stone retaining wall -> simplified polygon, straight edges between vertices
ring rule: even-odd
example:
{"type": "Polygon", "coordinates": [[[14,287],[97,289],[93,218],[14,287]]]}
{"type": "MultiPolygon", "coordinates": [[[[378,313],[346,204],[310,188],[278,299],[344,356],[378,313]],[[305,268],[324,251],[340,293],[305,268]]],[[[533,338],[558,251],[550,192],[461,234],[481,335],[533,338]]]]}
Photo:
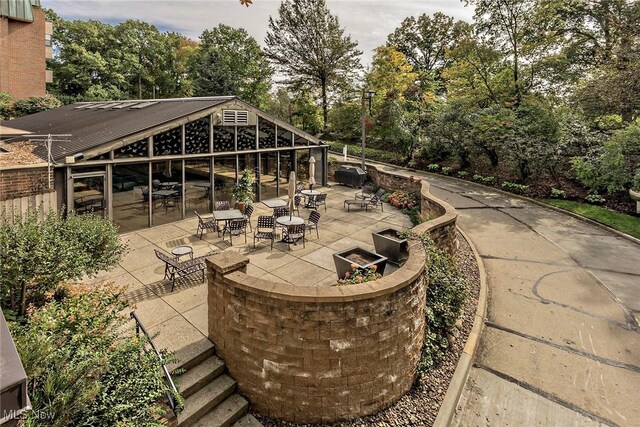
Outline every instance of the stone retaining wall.
{"type": "MultiPolygon", "coordinates": [[[[227,251],[207,258],[209,339],[215,344],[217,353],[225,360],[231,376],[237,381],[240,392],[248,398],[256,411],[267,416],[293,422],[306,423],[330,422],[372,414],[391,404],[409,390],[414,381],[423,343],[425,323],[426,289],[424,248],[415,240],[410,240],[409,257],[403,266],[391,274],[375,281],[358,285],[326,287],[302,286],[272,282],[245,274],[249,258],[239,253],[227,251]]],[[[438,244],[450,250],[456,249],[455,226],[457,214],[450,205],[431,196],[427,182],[384,172],[369,166],[369,174],[380,182],[410,191],[419,191],[422,197],[422,209],[440,216],[413,228],[418,233],[428,232],[438,244]]]]}

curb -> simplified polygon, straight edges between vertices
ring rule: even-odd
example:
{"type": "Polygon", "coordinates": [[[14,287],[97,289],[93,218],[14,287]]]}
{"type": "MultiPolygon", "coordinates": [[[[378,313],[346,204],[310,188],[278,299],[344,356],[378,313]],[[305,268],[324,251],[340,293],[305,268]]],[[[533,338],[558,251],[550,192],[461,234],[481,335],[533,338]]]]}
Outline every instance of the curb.
{"type": "MultiPolygon", "coordinates": [[[[436,174],[431,172],[419,170],[371,160],[366,160],[367,163],[383,165],[405,170],[410,172],[423,174],[455,182],[461,182],[473,185],[479,187],[493,190],[501,194],[527,201],[539,206],[553,210],[560,213],[566,214],[574,218],[595,226],[607,231],[620,237],[628,240],[636,244],[640,244],[640,239],[634,237],[599,222],[564,209],[555,206],[549,205],[535,199],[509,192],[493,187],[486,186],[475,182],[462,179],[451,176],[436,174]]],[[[336,155],[342,155],[342,153],[337,153],[330,151],[329,153],[336,155]]]]}
{"type": "Polygon", "coordinates": [[[467,242],[472,250],[478,266],[480,279],[480,291],[473,324],[472,329],[468,337],[454,373],[433,425],[433,427],[445,427],[449,426],[456,410],[457,404],[467,381],[468,375],[478,348],[480,337],[484,327],[488,299],[487,275],[481,258],[474,245],[469,238],[457,225],[456,228],[467,242]]]}

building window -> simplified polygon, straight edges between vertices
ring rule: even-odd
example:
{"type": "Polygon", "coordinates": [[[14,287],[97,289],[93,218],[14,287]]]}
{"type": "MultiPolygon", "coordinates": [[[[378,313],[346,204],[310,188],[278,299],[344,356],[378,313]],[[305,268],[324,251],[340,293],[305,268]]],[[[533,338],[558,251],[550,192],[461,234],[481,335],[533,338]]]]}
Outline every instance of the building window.
{"type": "Polygon", "coordinates": [[[45,46],[47,47],[51,47],[52,45],[52,36],[50,34],[46,34],[45,37],[45,46]]]}
{"type": "Polygon", "coordinates": [[[259,148],[261,149],[276,148],[275,129],[275,125],[272,123],[261,118],[259,118],[259,148]]]}
{"type": "Polygon", "coordinates": [[[238,146],[238,150],[255,150],[256,146],[256,139],[255,126],[238,126],[237,129],[238,146]]]}
{"type": "Polygon", "coordinates": [[[153,151],[155,156],[170,155],[177,155],[182,153],[182,143],[181,139],[182,135],[181,127],[177,127],[154,136],[153,139],[153,151]]]}
{"type": "Polygon", "coordinates": [[[295,135],[295,137],[294,141],[295,141],[294,145],[297,146],[307,146],[309,145],[309,141],[305,138],[302,137],[298,135],[295,135]]]}
{"type": "Polygon", "coordinates": [[[204,117],[196,121],[190,122],[185,125],[185,148],[186,154],[209,153],[209,124],[210,122],[209,117],[204,117]]]}
{"type": "Polygon", "coordinates": [[[114,158],[122,158],[145,157],[148,155],[148,144],[147,139],[141,140],[114,150],[114,158]]]}
{"type": "Polygon", "coordinates": [[[234,127],[219,127],[215,126],[214,129],[214,152],[221,152],[226,151],[230,152],[235,151],[234,134],[234,127]]]}
{"type": "Polygon", "coordinates": [[[277,146],[280,147],[291,147],[292,145],[292,134],[291,132],[286,130],[281,127],[278,127],[277,130],[277,146]]]}

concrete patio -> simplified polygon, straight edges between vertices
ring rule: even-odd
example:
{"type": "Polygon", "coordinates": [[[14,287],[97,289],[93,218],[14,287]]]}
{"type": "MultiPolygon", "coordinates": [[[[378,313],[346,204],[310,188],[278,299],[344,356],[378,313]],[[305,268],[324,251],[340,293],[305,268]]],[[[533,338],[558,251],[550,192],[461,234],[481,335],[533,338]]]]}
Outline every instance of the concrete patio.
{"type": "MultiPolygon", "coordinates": [[[[367,212],[354,209],[349,212],[343,208],[343,201],[352,198],[358,190],[331,183],[330,187],[320,189],[328,194],[326,212],[320,207],[319,239],[314,230],[308,234],[305,249],[300,241],[289,250],[286,244],[276,242],[270,251],[270,241],[260,241],[253,249],[253,233],[248,229],[246,245],[243,236],[234,237],[234,246],[230,245],[228,236],[223,240],[214,232],[205,233],[201,241],[196,235],[197,218],[185,220],[121,235],[122,240],[128,244],[129,251],[118,266],[91,279],[88,283],[109,282],[128,286],[127,298],[158,346],[176,353],[177,358],[186,359],[212,346],[207,338],[207,286],[200,281],[200,275],[196,274],[177,280],[175,290],[171,293],[171,284],[164,280],[164,264],[155,256],[154,249],[159,249],[168,253],[176,246],[187,245],[193,247],[194,256],[202,256],[214,251],[227,250],[240,252],[248,255],[251,261],[248,267],[249,274],[270,280],[289,283],[299,286],[332,286],[337,280],[332,254],[357,245],[373,251],[372,232],[388,227],[412,228],[411,220],[397,209],[385,204],[383,213],[379,208],[367,212]]],[[[261,203],[255,203],[251,222],[255,228],[258,215],[271,215],[272,210],[261,203]]],[[[300,216],[307,219],[310,211],[301,207],[300,216]]]]}

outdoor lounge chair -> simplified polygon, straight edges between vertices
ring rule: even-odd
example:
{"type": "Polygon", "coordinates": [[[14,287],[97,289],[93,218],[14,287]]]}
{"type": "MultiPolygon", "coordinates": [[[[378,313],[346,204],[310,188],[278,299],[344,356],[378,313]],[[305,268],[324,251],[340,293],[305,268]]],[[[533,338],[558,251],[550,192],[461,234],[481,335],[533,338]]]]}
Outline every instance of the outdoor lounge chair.
{"type": "Polygon", "coordinates": [[[197,211],[193,211],[198,218],[198,225],[197,229],[196,234],[200,233],[200,239],[202,240],[204,230],[211,230],[218,231],[217,221],[213,218],[205,218],[207,219],[202,218],[200,214],[199,215],[197,211]]]}
{"type": "Polygon", "coordinates": [[[374,196],[373,187],[368,185],[362,188],[362,192],[358,193],[356,193],[355,198],[356,200],[360,199],[364,200],[369,199],[374,196]]]}
{"type": "Polygon", "coordinates": [[[172,284],[171,292],[174,292],[176,277],[183,277],[194,273],[201,272],[202,276],[202,283],[205,279],[205,272],[206,268],[205,261],[205,257],[199,257],[183,261],[179,261],[172,257],[156,249],[154,250],[157,257],[165,263],[165,270],[164,279],[169,280],[172,284]]]}
{"type": "Polygon", "coordinates": [[[344,201],[344,207],[348,207],[347,208],[349,212],[351,206],[358,206],[362,209],[364,207],[367,212],[369,207],[374,208],[380,206],[383,212],[383,202],[377,192],[374,196],[369,199],[350,199],[344,201]]]}

